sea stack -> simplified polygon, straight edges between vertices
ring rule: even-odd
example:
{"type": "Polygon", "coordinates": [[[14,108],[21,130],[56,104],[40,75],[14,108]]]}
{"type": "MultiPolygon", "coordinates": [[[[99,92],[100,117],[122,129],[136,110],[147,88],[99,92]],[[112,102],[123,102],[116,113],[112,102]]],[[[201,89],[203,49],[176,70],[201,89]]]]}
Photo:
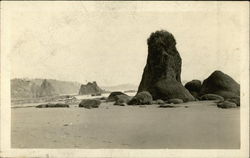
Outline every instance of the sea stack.
{"type": "Polygon", "coordinates": [[[92,82],[89,82],[85,85],[82,84],[79,91],[79,95],[83,95],[92,94],[97,95],[102,93],[103,91],[100,87],[99,88],[97,84],[94,80],[94,82],[90,83],[92,82]]]}
{"type": "Polygon", "coordinates": [[[159,99],[166,100],[176,98],[182,99],[184,101],[193,101],[194,97],[190,93],[181,83],[181,70],[182,60],[179,53],[176,48],[176,41],[173,35],[167,31],[161,30],[162,31],[157,31],[151,34],[147,41],[148,47],[148,52],[147,61],[138,90],[138,93],[144,91],[148,91],[152,96],[154,100],[159,99]]]}

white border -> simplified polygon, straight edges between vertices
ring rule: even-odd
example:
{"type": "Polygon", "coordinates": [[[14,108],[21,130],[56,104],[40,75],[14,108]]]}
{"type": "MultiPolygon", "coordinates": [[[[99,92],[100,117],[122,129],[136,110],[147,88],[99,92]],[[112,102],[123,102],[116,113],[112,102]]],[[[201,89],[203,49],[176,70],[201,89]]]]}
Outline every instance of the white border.
{"type": "MultiPolygon", "coordinates": [[[[242,36],[242,40],[246,43],[242,43],[241,56],[241,109],[240,107],[241,117],[241,149],[237,150],[198,150],[184,149],[186,150],[178,149],[153,149],[155,150],[147,149],[78,149],[16,149],[10,148],[10,129],[11,125],[10,94],[10,64],[6,53],[9,52],[7,43],[4,42],[8,40],[9,35],[5,31],[3,24],[5,19],[3,19],[5,13],[3,10],[3,4],[8,2],[1,3],[1,72],[1,110],[0,121],[1,129],[0,133],[1,147],[0,157],[70,157],[210,157],[235,157],[239,158],[244,157],[248,157],[249,151],[249,36],[242,36]]],[[[213,4],[220,5],[223,10],[228,8],[224,6],[238,4],[236,5],[242,7],[242,11],[246,13],[246,17],[250,16],[249,15],[249,2],[237,2],[232,3],[226,2],[168,2],[169,4],[177,6],[176,10],[181,9],[177,7],[183,4],[187,10],[189,5],[194,5],[203,6],[204,10],[204,5],[213,4]]],[[[245,22],[242,26],[246,26],[244,31],[246,35],[249,35],[249,18],[242,20],[245,22]]],[[[146,4],[148,3],[144,1],[146,9],[150,10],[150,7],[146,4]]],[[[147,2],[154,5],[158,2],[147,2]]],[[[112,3],[111,1],[106,3],[112,3]]],[[[13,3],[18,3],[16,2],[10,2],[13,3]]]]}

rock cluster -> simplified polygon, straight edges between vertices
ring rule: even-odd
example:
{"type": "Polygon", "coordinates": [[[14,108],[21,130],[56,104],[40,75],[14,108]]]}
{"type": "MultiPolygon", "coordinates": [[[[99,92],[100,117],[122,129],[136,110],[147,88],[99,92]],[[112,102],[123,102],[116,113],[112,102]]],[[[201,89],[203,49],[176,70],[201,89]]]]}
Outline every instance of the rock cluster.
{"type": "Polygon", "coordinates": [[[203,83],[199,80],[193,80],[185,84],[185,88],[181,82],[181,70],[182,60],[179,53],[176,48],[176,41],[173,35],[167,31],[161,30],[162,31],[157,31],[151,34],[147,41],[148,47],[148,51],[147,62],[143,72],[142,78],[139,86],[137,95],[128,103],[138,104],[136,99],[133,99],[141,92],[147,91],[147,93],[151,94],[154,100],[160,99],[167,102],[178,103],[197,100],[212,100],[225,101],[233,103],[240,107],[240,85],[229,76],[220,71],[216,71],[211,74],[208,78],[203,81],[203,83]]]}

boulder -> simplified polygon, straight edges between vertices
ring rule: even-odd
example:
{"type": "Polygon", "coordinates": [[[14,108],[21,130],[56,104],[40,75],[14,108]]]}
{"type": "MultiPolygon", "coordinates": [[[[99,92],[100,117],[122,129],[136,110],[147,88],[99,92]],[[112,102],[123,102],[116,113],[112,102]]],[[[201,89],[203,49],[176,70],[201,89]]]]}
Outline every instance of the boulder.
{"type": "Polygon", "coordinates": [[[126,104],[131,98],[130,96],[122,94],[123,95],[119,95],[115,96],[115,101],[114,105],[120,105],[124,103],[126,104]]]}
{"type": "Polygon", "coordinates": [[[83,99],[79,105],[79,107],[82,107],[90,109],[93,108],[98,108],[101,103],[101,101],[97,99],[84,99],[84,101],[83,99]]]}
{"type": "Polygon", "coordinates": [[[161,99],[157,99],[155,102],[155,104],[160,104],[158,105],[164,104],[166,103],[162,100],[161,99]]]}
{"type": "Polygon", "coordinates": [[[221,96],[214,94],[204,94],[206,95],[202,95],[200,98],[200,100],[215,100],[224,101],[224,98],[221,96]]]}
{"type": "Polygon", "coordinates": [[[229,101],[234,103],[238,106],[240,106],[240,97],[233,97],[228,99],[225,101],[229,101]]]}
{"type": "Polygon", "coordinates": [[[189,91],[194,98],[198,99],[199,98],[200,88],[201,90],[201,85],[202,85],[200,80],[193,80],[185,84],[185,88],[189,91]]]}
{"type": "Polygon", "coordinates": [[[168,103],[172,104],[171,103],[175,104],[179,104],[183,103],[183,100],[182,99],[174,98],[175,99],[170,99],[169,98],[168,103]]]}
{"type": "Polygon", "coordinates": [[[137,93],[136,96],[133,97],[128,103],[128,105],[148,105],[152,104],[153,99],[151,94],[150,93],[146,91],[144,91],[137,93]]]}
{"type": "Polygon", "coordinates": [[[185,84],[185,88],[189,90],[191,92],[198,92],[199,93],[201,88],[201,84],[202,85],[200,80],[193,80],[189,82],[188,82],[185,84]]]}
{"type": "Polygon", "coordinates": [[[47,108],[48,107],[47,104],[39,104],[41,105],[37,105],[36,108],[47,108]]]}
{"type": "Polygon", "coordinates": [[[238,97],[240,96],[240,86],[234,79],[220,71],[216,70],[218,71],[213,72],[208,78],[204,80],[200,91],[200,95],[208,94],[213,93],[211,94],[216,94],[221,96],[225,98],[223,99],[228,99],[238,97]]]}
{"type": "Polygon", "coordinates": [[[62,103],[58,103],[52,104],[54,103],[50,103],[46,104],[41,104],[35,107],[38,108],[59,108],[64,107],[69,108],[69,105],[67,104],[62,103]]]}
{"type": "Polygon", "coordinates": [[[223,101],[225,102],[221,102],[217,104],[217,107],[222,108],[235,108],[238,106],[234,103],[229,101],[223,101]]]}
{"type": "Polygon", "coordinates": [[[117,102],[119,103],[115,102],[114,105],[122,106],[126,106],[126,104],[125,103],[121,103],[117,102]]]}
{"type": "Polygon", "coordinates": [[[151,34],[147,41],[148,47],[148,52],[147,61],[138,90],[138,94],[143,91],[148,91],[152,96],[154,100],[159,99],[165,100],[167,99],[178,98],[182,99],[186,101],[192,101],[195,99],[189,92],[181,83],[181,70],[182,60],[179,53],[176,48],[176,42],[174,36],[170,33],[164,30],[160,30],[162,31],[157,31],[151,34]]]}
{"type": "MultiPolygon", "coordinates": [[[[110,102],[115,101],[116,101],[117,97],[115,96],[120,95],[126,95],[126,94],[119,91],[114,91],[116,92],[111,92],[106,101],[110,102]]],[[[128,96],[128,95],[127,94],[127,96],[128,96]]]]}
{"type": "Polygon", "coordinates": [[[160,108],[176,108],[178,106],[174,106],[169,104],[163,104],[157,107],[160,108]]]}

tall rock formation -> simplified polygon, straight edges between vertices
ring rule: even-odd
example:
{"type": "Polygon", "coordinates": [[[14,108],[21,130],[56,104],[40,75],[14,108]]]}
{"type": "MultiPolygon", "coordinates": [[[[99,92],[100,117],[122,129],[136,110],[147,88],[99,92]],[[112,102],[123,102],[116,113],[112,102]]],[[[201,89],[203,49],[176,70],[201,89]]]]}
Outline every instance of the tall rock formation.
{"type": "Polygon", "coordinates": [[[176,48],[176,42],[174,36],[170,33],[164,30],[160,30],[162,31],[157,31],[151,34],[147,41],[148,47],[148,52],[147,63],[144,69],[141,82],[138,89],[138,93],[144,91],[150,92],[154,99],[161,99],[165,100],[175,98],[183,99],[185,101],[191,101],[195,99],[189,92],[181,83],[181,70],[182,60],[176,48]]]}
{"type": "Polygon", "coordinates": [[[79,95],[94,94],[99,94],[103,92],[103,90],[99,87],[98,86],[96,82],[94,81],[93,83],[89,82],[85,85],[82,84],[79,91],[79,95]]]}

